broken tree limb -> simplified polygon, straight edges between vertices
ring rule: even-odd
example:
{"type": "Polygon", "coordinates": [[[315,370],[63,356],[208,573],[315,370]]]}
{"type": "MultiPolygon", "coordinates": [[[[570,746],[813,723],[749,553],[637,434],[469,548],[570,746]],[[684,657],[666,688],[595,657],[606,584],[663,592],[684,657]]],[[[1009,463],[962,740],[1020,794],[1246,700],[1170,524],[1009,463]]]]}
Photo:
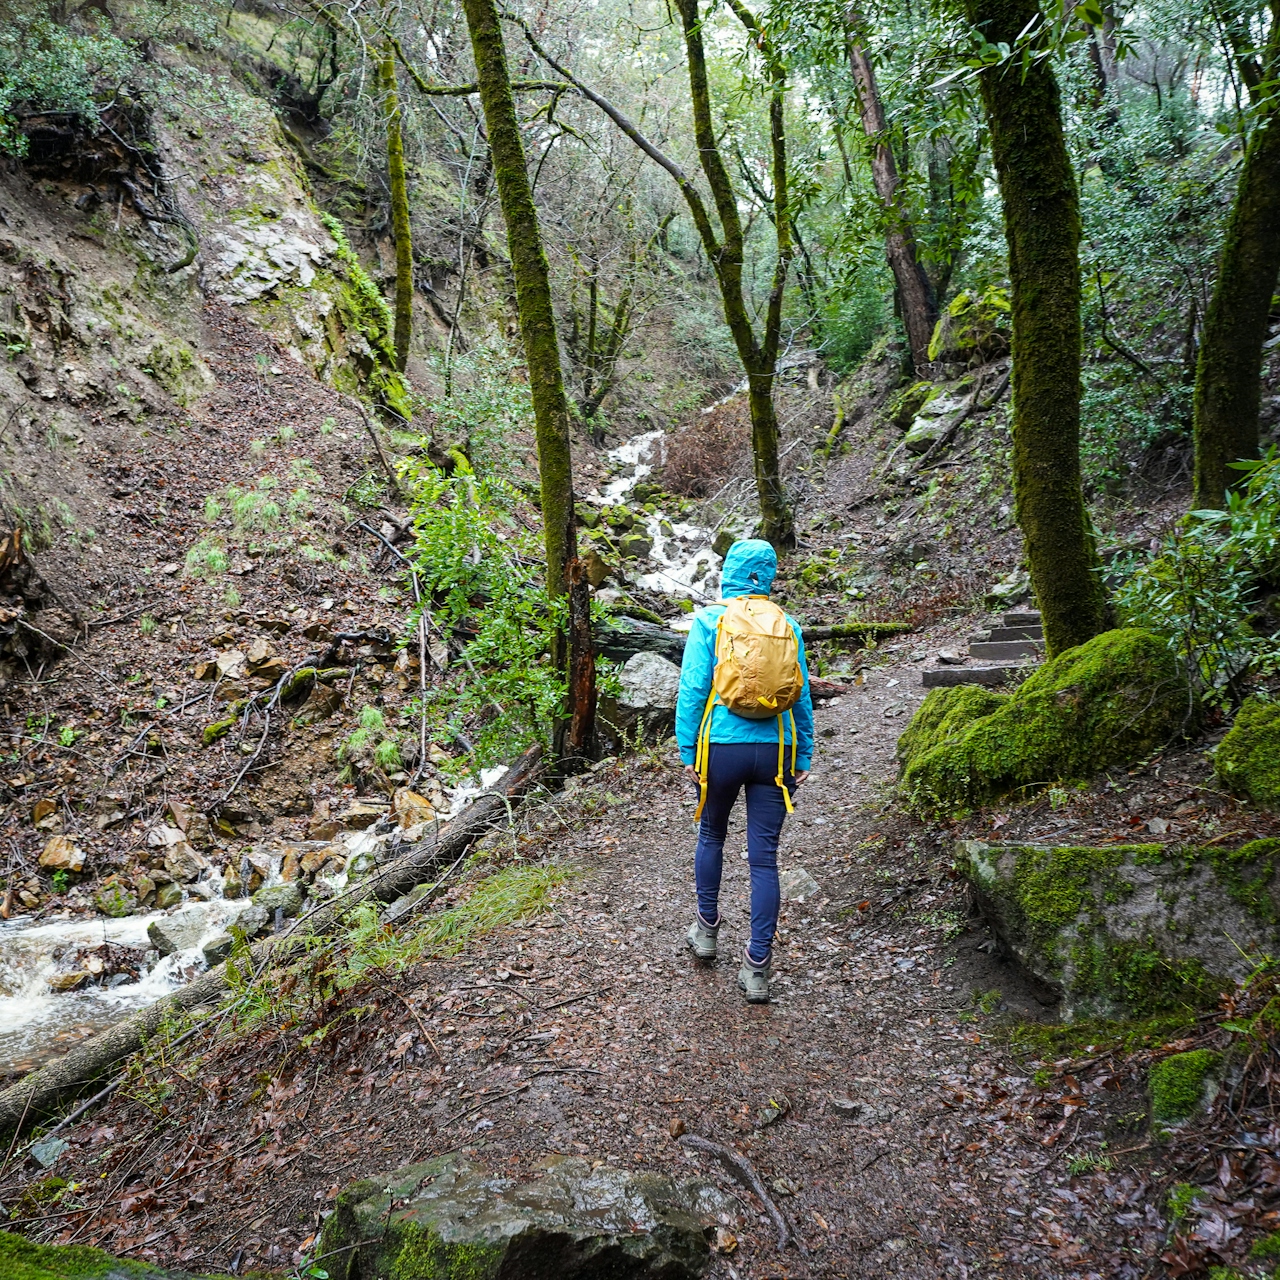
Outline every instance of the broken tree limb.
{"type": "MultiPolygon", "coordinates": [[[[543,773],[542,748],[533,747],[516,760],[496,786],[431,838],[416,845],[404,855],[374,872],[344,893],[302,916],[283,934],[257,942],[248,956],[254,968],[286,960],[303,938],[332,933],[350,908],[365,900],[392,901],[425,880],[437,866],[452,861],[510,811],[510,804],[528,792],[543,773]]],[[[0,1093],[0,1134],[49,1123],[62,1099],[78,1094],[118,1063],[136,1053],[171,1019],[218,1000],[229,987],[225,961],[193,982],[78,1045],[62,1057],[49,1062],[0,1093]]]]}
{"type": "Polygon", "coordinates": [[[381,463],[391,483],[393,491],[399,494],[404,494],[399,478],[390,462],[372,421],[359,398],[351,395],[342,395],[341,398],[354,407],[359,414],[374,445],[381,463]]]}
{"type": "Polygon", "coordinates": [[[784,1251],[789,1243],[794,1243],[802,1254],[807,1252],[792,1230],[784,1215],[770,1196],[751,1162],[733,1150],[717,1142],[692,1134],[685,1134],[678,1139],[682,1146],[714,1156],[734,1176],[759,1198],[778,1230],[778,1252],[784,1251]]]}
{"type": "Polygon", "coordinates": [[[889,622],[851,622],[846,624],[806,627],[802,629],[802,636],[806,645],[816,642],[834,640],[860,641],[865,644],[872,641],[887,637],[906,633],[912,630],[911,625],[907,623],[889,622]]]}

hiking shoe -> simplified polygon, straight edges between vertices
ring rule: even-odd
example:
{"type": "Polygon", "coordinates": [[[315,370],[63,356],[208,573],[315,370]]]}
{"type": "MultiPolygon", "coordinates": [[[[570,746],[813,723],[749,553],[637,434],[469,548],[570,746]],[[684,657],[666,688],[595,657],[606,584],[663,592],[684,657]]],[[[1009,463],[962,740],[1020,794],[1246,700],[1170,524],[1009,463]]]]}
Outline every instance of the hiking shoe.
{"type": "Polygon", "coordinates": [[[686,937],[687,944],[696,959],[702,961],[713,961],[717,954],[717,938],[720,925],[719,919],[715,925],[707,925],[698,913],[688,931],[686,937]]]}
{"type": "Polygon", "coordinates": [[[750,956],[749,950],[744,950],[742,963],[738,975],[738,985],[745,995],[747,1003],[769,1003],[769,980],[771,973],[771,958],[762,963],[754,961],[750,956]]]}

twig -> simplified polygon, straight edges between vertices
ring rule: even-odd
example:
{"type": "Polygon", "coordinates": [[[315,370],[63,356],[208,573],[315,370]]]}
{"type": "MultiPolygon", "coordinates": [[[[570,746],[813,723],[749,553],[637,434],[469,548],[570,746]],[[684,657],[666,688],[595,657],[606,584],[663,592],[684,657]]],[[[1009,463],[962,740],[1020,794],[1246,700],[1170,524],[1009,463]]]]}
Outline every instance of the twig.
{"type": "Polygon", "coordinates": [[[347,395],[342,397],[358,411],[372,440],[381,463],[389,478],[393,489],[397,493],[403,495],[399,480],[388,459],[381,441],[363,405],[357,397],[347,395]]]}
{"type": "Polygon", "coordinates": [[[746,1158],[717,1142],[692,1134],[685,1134],[679,1140],[681,1145],[715,1156],[729,1171],[737,1176],[761,1201],[776,1225],[778,1232],[778,1248],[781,1253],[792,1242],[802,1254],[807,1254],[805,1247],[793,1233],[786,1219],[765,1188],[762,1181],[752,1165],[746,1158]]]}
{"type": "Polygon", "coordinates": [[[114,681],[81,658],[71,647],[53,638],[22,618],[17,618],[17,624],[34,633],[56,647],[62,649],[77,662],[111,687],[116,688],[120,687],[114,681]]]}
{"type": "Polygon", "coordinates": [[[522,1083],[512,1090],[502,1094],[488,1096],[478,1103],[446,1121],[445,1124],[453,1124],[473,1114],[493,1102],[504,1100],[524,1091],[530,1087],[528,1083],[522,1083]]]}
{"type": "Polygon", "coordinates": [[[388,988],[382,987],[401,1001],[412,1016],[417,1024],[423,1036],[433,1051],[439,1062],[443,1063],[444,1059],[438,1047],[425,1026],[416,1008],[400,993],[388,988]]]}
{"type": "Polygon", "coordinates": [[[543,1013],[552,1010],[583,1000],[602,993],[608,990],[608,987],[602,987],[541,1007],[543,1013]]]}

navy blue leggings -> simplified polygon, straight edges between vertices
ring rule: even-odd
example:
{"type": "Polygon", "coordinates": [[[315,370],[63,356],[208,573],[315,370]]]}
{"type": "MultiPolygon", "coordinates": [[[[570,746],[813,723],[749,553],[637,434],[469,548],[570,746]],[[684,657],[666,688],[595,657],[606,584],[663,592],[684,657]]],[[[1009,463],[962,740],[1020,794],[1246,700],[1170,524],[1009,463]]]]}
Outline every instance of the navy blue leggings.
{"type": "MultiPolygon", "coordinates": [[[[700,823],[695,860],[695,874],[699,915],[710,925],[718,920],[718,897],[722,873],[723,853],[730,814],[744,785],[746,792],[747,840],[751,890],[751,958],[760,964],[767,961],[776,931],[780,901],[777,858],[779,840],[786,813],[783,795],[776,783],[778,753],[776,744],[756,743],[714,744],[710,745],[707,796],[700,823]]],[[[793,789],[788,747],[785,780],[789,789],[793,789]]]]}

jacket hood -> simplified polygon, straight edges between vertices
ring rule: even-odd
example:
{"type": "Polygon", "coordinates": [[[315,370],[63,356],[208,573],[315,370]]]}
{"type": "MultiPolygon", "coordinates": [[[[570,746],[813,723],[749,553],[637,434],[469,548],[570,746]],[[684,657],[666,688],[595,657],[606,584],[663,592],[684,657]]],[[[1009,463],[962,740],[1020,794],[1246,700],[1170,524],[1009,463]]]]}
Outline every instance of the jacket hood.
{"type": "Polygon", "coordinates": [[[757,539],[735,541],[726,553],[721,576],[721,598],[726,599],[747,595],[766,595],[770,592],[777,570],[777,556],[770,542],[757,539]]]}

